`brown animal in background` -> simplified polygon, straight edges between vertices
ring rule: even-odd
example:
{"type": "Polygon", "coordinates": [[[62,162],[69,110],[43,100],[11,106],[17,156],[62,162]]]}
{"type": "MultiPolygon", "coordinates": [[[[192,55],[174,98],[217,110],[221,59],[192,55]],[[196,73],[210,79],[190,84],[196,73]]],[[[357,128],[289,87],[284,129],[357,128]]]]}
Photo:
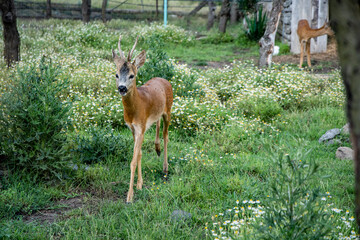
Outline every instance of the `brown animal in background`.
{"type": "Polygon", "coordinates": [[[335,35],[331,28],[328,22],[325,22],[325,23],[322,27],[318,29],[314,29],[310,28],[308,21],[304,19],[300,20],[299,19],[297,33],[299,38],[300,44],[300,61],[299,68],[303,67],[302,66],[304,54],[304,48],[306,49],[307,55],[307,62],[309,67],[311,67],[310,54],[310,46],[311,38],[313,38],[327,34],[327,35],[331,36],[335,35]]]}
{"type": "Polygon", "coordinates": [[[134,193],[133,190],[134,178],[136,166],[138,169],[137,189],[142,189],[143,180],[141,170],[141,159],[142,155],[141,148],[144,138],[145,131],[156,121],[156,131],[155,148],[158,155],[160,156],[160,142],[159,138],[160,124],[160,118],[163,118],[164,157],[163,170],[166,175],[168,171],[167,153],[168,135],[168,129],[170,122],[170,114],[173,101],[173,92],[171,84],[165,79],[161,78],[153,78],[142,86],[136,88],[136,76],[138,69],[145,63],[146,57],[145,49],[131,62],[132,55],[136,46],[138,38],[136,40],[126,59],[120,45],[121,35],[118,44],[120,57],[112,50],[113,59],[116,65],[116,82],[118,90],[121,96],[124,109],[124,119],[127,125],[130,129],[133,135],[134,141],[134,148],[133,157],[130,165],[131,173],[129,190],[127,196],[126,203],[132,202],[134,193]]]}

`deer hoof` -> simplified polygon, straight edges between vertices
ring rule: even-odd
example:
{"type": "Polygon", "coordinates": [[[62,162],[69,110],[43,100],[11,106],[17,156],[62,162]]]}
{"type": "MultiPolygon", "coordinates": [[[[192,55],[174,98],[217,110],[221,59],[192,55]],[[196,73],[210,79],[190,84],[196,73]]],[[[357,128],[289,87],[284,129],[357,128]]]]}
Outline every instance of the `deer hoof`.
{"type": "Polygon", "coordinates": [[[142,190],[143,181],[138,181],[136,187],[138,188],[136,189],[142,190]]]}
{"type": "Polygon", "coordinates": [[[161,153],[160,144],[155,144],[155,149],[158,156],[160,156],[161,153]]]}

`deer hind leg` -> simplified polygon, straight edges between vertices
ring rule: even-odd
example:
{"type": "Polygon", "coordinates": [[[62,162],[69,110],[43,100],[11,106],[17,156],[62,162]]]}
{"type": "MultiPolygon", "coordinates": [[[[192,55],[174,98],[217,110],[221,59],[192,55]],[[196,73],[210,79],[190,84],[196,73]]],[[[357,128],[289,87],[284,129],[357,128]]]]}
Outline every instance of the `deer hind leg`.
{"type": "Polygon", "coordinates": [[[163,117],[163,129],[164,147],[164,156],[163,171],[166,175],[168,172],[168,163],[167,154],[168,136],[168,129],[170,122],[170,114],[164,114],[163,117]]]}
{"type": "MultiPolygon", "coordinates": [[[[135,127],[134,139],[135,137],[134,151],[132,160],[130,166],[131,173],[130,174],[130,180],[129,189],[126,202],[128,203],[132,202],[134,193],[133,191],[134,179],[135,171],[137,166],[140,161],[141,163],[141,147],[143,142],[144,136],[144,130],[136,129],[135,127]]],[[[141,165],[141,164],[137,167],[141,168],[141,165]]],[[[140,170],[140,175],[141,173],[141,169],[140,170]]],[[[141,181],[142,183],[142,179],[141,177],[141,181]]],[[[142,176],[137,176],[140,177],[142,176]]]]}
{"type": "Polygon", "coordinates": [[[301,41],[300,44],[300,61],[299,68],[302,68],[304,53],[304,49],[305,45],[304,41],[301,41]]]}
{"type": "Polygon", "coordinates": [[[306,45],[307,57],[307,62],[309,67],[311,67],[311,63],[310,56],[311,58],[310,53],[310,43],[311,39],[309,39],[307,43],[306,41],[306,45]]]}
{"type": "Polygon", "coordinates": [[[155,145],[155,149],[157,153],[157,154],[159,157],[161,152],[160,145],[160,140],[159,136],[160,128],[160,118],[156,123],[156,132],[155,145]]]}

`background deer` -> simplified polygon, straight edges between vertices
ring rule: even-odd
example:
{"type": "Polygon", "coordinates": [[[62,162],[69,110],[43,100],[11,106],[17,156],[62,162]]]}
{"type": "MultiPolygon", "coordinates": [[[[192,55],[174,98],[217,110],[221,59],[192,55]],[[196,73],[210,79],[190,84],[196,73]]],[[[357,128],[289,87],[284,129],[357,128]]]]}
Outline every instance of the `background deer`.
{"type": "Polygon", "coordinates": [[[306,49],[307,55],[307,62],[309,67],[311,67],[310,54],[310,46],[311,38],[313,38],[327,34],[327,35],[331,36],[335,35],[331,28],[328,22],[325,22],[325,23],[322,27],[318,29],[314,29],[310,28],[308,21],[304,19],[300,20],[299,19],[297,33],[299,38],[300,44],[300,61],[299,68],[303,67],[302,66],[304,54],[304,48],[306,49]]]}
{"type": "Polygon", "coordinates": [[[124,119],[127,125],[130,129],[133,135],[134,141],[134,149],[133,156],[130,167],[131,172],[129,190],[127,196],[126,202],[132,202],[133,194],[134,175],[137,166],[138,170],[137,189],[142,189],[143,180],[141,170],[141,161],[142,153],[141,148],[144,138],[145,131],[156,121],[156,129],[155,148],[158,155],[160,156],[160,142],[159,138],[160,124],[160,118],[163,118],[164,157],[163,170],[166,175],[168,171],[167,153],[168,135],[168,129],[170,121],[170,114],[173,101],[173,93],[171,84],[166,79],[160,78],[153,78],[142,86],[136,88],[136,75],[138,70],[145,62],[146,54],[144,50],[131,62],[132,55],[136,46],[138,38],[136,40],[126,59],[124,54],[121,50],[121,35],[118,44],[120,57],[112,50],[113,59],[116,65],[116,82],[118,90],[121,96],[124,109],[124,119]]]}

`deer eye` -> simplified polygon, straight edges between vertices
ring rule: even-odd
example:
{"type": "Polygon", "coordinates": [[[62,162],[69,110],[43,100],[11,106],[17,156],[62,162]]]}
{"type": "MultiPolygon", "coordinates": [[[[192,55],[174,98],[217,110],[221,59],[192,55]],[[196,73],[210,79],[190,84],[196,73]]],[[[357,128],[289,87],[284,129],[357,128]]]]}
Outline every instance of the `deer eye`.
{"type": "Polygon", "coordinates": [[[134,75],[130,75],[129,78],[132,79],[134,78],[134,75]]]}
{"type": "Polygon", "coordinates": [[[119,78],[119,76],[120,75],[116,74],[116,78],[119,78]]]}

